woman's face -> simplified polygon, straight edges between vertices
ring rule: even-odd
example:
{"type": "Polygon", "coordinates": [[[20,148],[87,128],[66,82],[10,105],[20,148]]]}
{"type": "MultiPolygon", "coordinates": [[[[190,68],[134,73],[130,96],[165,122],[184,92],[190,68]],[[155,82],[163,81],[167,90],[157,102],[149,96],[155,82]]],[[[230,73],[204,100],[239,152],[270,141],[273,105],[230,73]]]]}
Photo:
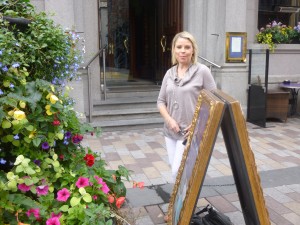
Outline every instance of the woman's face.
{"type": "Polygon", "coordinates": [[[190,40],[183,38],[178,38],[176,42],[175,41],[174,51],[175,57],[179,64],[188,64],[188,66],[191,62],[192,56],[194,52],[193,48],[192,43],[190,40]]]}

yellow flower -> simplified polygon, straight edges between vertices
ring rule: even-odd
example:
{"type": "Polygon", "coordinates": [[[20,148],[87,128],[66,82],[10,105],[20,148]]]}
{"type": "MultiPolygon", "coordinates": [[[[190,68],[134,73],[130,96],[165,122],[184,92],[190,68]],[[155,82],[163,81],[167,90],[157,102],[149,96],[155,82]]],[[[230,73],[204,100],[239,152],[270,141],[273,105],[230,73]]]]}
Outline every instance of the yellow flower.
{"type": "Polygon", "coordinates": [[[13,115],[16,120],[21,120],[25,118],[26,116],[24,112],[20,110],[16,110],[14,113],[14,115],[13,115]]]}
{"type": "Polygon", "coordinates": [[[46,105],[45,107],[46,111],[46,114],[50,116],[50,115],[54,114],[51,112],[51,106],[50,105],[46,105]]]}
{"type": "Polygon", "coordinates": [[[29,135],[30,140],[31,139],[35,137],[36,133],[36,129],[32,131],[31,132],[29,135]]]}
{"type": "Polygon", "coordinates": [[[59,100],[56,96],[52,94],[50,97],[50,101],[53,105],[54,104],[59,100]]]}

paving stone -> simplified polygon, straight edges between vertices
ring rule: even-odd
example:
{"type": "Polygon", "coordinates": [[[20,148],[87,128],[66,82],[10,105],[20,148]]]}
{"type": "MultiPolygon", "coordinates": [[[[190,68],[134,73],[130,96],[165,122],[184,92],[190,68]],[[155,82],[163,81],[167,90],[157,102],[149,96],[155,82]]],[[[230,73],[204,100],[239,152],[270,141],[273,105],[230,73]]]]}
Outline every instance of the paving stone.
{"type": "Polygon", "coordinates": [[[155,225],[155,224],[150,217],[151,216],[143,216],[145,217],[141,217],[136,220],[136,225],[155,225]]]}
{"type": "Polygon", "coordinates": [[[163,212],[158,205],[150,205],[145,207],[149,215],[154,223],[154,224],[158,224],[165,223],[164,218],[164,214],[163,212]]]}
{"type": "Polygon", "coordinates": [[[290,213],[292,211],[287,207],[286,207],[282,204],[271,197],[270,196],[266,196],[265,199],[267,207],[273,210],[277,213],[280,214],[290,213]]]}
{"type": "Polygon", "coordinates": [[[278,225],[294,225],[291,222],[279,214],[278,214],[271,209],[268,209],[270,220],[274,223],[278,225]]]}
{"type": "Polygon", "coordinates": [[[296,225],[300,224],[300,216],[295,214],[296,213],[291,213],[287,214],[282,215],[289,221],[293,224],[296,225]]]}
{"type": "Polygon", "coordinates": [[[237,211],[233,212],[225,213],[224,214],[228,216],[233,224],[238,225],[245,225],[245,222],[244,217],[242,213],[243,212],[237,211]]]}
{"type": "Polygon", "coordinates": [[[264,191],[265,194],[271,197],[280,203],[284,203],[291,202],[294,200],[292,199],[286,195],[281,193],[281,192],[278,191],[274,188],[265,188],[264,191]]]}
{"type": "Polygon", "coordinates": [[[300,217],[300,203],[298,202],[291,202],[287,203],[283,203],[285,204],[283,205],[290,209],[294,212],[298,214],[300,217]]]}
{"type": "Polygon", "coordinates": [[[224,198],[221,196],[215,196],[211,197],[207,197],[207,201],[211,203],[217,210],[222,212],[225,213],[237,211],[238,209],[228,201],[224,198]]]}
{"type": "Polygon", "coordinates": [[[127,192],[127,196],[126,196],[128,200],[130,205],[133,207],[139,207],[147,205],[151,205],[160,204],[164,203],[163,199],[157,194],[155,190],[150,189],[147,187],[143,188],[145,189],[128,189],[127,192]]]}

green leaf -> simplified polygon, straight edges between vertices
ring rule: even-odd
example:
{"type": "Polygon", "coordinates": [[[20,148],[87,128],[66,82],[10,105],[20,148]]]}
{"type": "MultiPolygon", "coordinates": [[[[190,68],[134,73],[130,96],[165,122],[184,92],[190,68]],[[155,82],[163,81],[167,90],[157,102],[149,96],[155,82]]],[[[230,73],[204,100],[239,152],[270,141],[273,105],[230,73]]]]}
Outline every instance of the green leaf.
{"type": "Polygon", "coordinates": [[[26,167],[25,169],[24,167],[24,172],[28,174],[28,175],[32,175],[36,173],[31,167],[26,167]]]}
{"type": "Polygon", "coordinates": [[[71,206],[73,207],[79,204],[81,199],[82,198],[72,197],[70,201],[71,206]]]}
{"type": "Polygon", "coordinates": [[[12,172],[8,172],[7,175],[6,175],[8,180],[11,180],[16,178],[15,174],[12,172]]]}
{"type": "Polygon", "coordinates": [[[16,159],[15,163],[14,164],[14,165],[18,165],[25,159],[23,155],[19,155],[16,159]]]}
{"type": "Polygon", "coordinates": [[[54,166],[52,167],[58,168],[60,165],[61,164],[57,161],[53,161],[52,165],[54,166]]]}
{"type": "Polygon", "coordinates": [[[83,200],[88,203],[92,201],[92,198],[90,194],[88,193],[87,193],[83,196],[83,200]]]}
{"type": "Polygon", "coordinates": [[[37,147],[40,145],[41,141],[41,139],[40,138],[36,138],[34,139],[33,140],[33,144],[36,148],[37,147]]]}
{"type": "Polygon", "coordinates": [[[79,187],[79,192],[81,195],[85,195],[86,194],[86,190],[82,187],[80,189],[79,187]]]}
{"type": "Polygon", "coordinates": [[[20,145],[20,141],[18,140],[13,140],[12,143],[14,146],[19,147],[20,145]]]}
{"type": "Polygon", "coordinates": [[[22,165],[18,165],[16,168],[16,173],[20,173],[24,171],[24,169],[22,165]]]}
{"type": "Polygon", "coordinates": [[[12,135],[7,135],[6,137],[9,142],[12,142],[14,140],[14,136],[12,135]]]}
{"type": "Polygon", "coordinates": [[[17,182],[14,180],[12,180],[7,183],[7,187],[12,190],[15,190],[17,187],[17,182]]]}
{"type": "Polygon", "coordinates": [[[54,161],[55,159],[55,162],[58,158],[58,155],[56,154],[55,153],[52,157],[54,161]]]}
{"type": "Polygon", "coordinates": [[[2,123],[2,128],[5,129],[10,128],[11,127],[11,123],[7,120],[4,120],[2,123]]]}
{"type": "Polygon", "coordinates": [[[25,128],[29,131],[33,131],[34,129],[35,128],[31,125],[30,125],[25,128]]]}
{"type": "Polygon", "coordinates": [[[28,186],[33,185],[31,184],[35,184],[34,183],[32,179],[27,179],[29,178],[25,179],[25,184],[28,186]]]}
{"type": "Polygon", "coordinates": [[[28,137],[24,137],[24,139],[23,140],[27,143],[31,143],[31,139],[28,137]]]}
{"type": "Polygon", "coordinates": [[[69,206],[67,205],[62,205],[64,206],[60,207],[60,211],[67,212],[69,208],[69,206]]]}

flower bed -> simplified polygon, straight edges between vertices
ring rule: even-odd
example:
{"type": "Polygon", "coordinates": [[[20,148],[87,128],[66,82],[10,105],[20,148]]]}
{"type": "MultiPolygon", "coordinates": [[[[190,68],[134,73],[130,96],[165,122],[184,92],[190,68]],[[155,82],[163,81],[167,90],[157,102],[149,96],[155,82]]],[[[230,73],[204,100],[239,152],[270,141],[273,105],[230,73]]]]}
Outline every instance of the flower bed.
{"type": "Polygon", "coordinates": [[[258,43],[267,44],[270,50],[274,50],[277,44],[285,44],[296,43],[300,43],[300,22],[298,22],[298,25],[293,28],[285,25],[280,22],[273,21],[271,24],[267,24],[265,28],[264,27],[260,29],[260,32],[256,35],[257,41],[258,43]]]}
{"type": "MultiPolygon", "coordinates": [[[[116,170],[106,170],[106,162],[89,148],[84,148],[81,143],[86,132],[100,136],[100,131],[80,122],[77,113],[73,110],[74,102],[68,95],[70,89],[64,85],[68,80],[77,79],[77,70],[81,61],[81,53],[76,47],[79,38],[74,31],[65,31],[50,20],[45,13],[36,14],[27,0],[15,1],[0,1],[0,25],[0,170],[0,224],[108,224],[112,224],[115,217],[119,218],[118,211],[125,201],[126,191],[123,181],[130,179],[130,173],[126,168],[121,166],[116,170]],[[2,16],[26,18],[30,20],[25,29],[9,22],[2,16]]],[[[143,187],[143,183],[134,182],[134,186],[143,187]]]]}

